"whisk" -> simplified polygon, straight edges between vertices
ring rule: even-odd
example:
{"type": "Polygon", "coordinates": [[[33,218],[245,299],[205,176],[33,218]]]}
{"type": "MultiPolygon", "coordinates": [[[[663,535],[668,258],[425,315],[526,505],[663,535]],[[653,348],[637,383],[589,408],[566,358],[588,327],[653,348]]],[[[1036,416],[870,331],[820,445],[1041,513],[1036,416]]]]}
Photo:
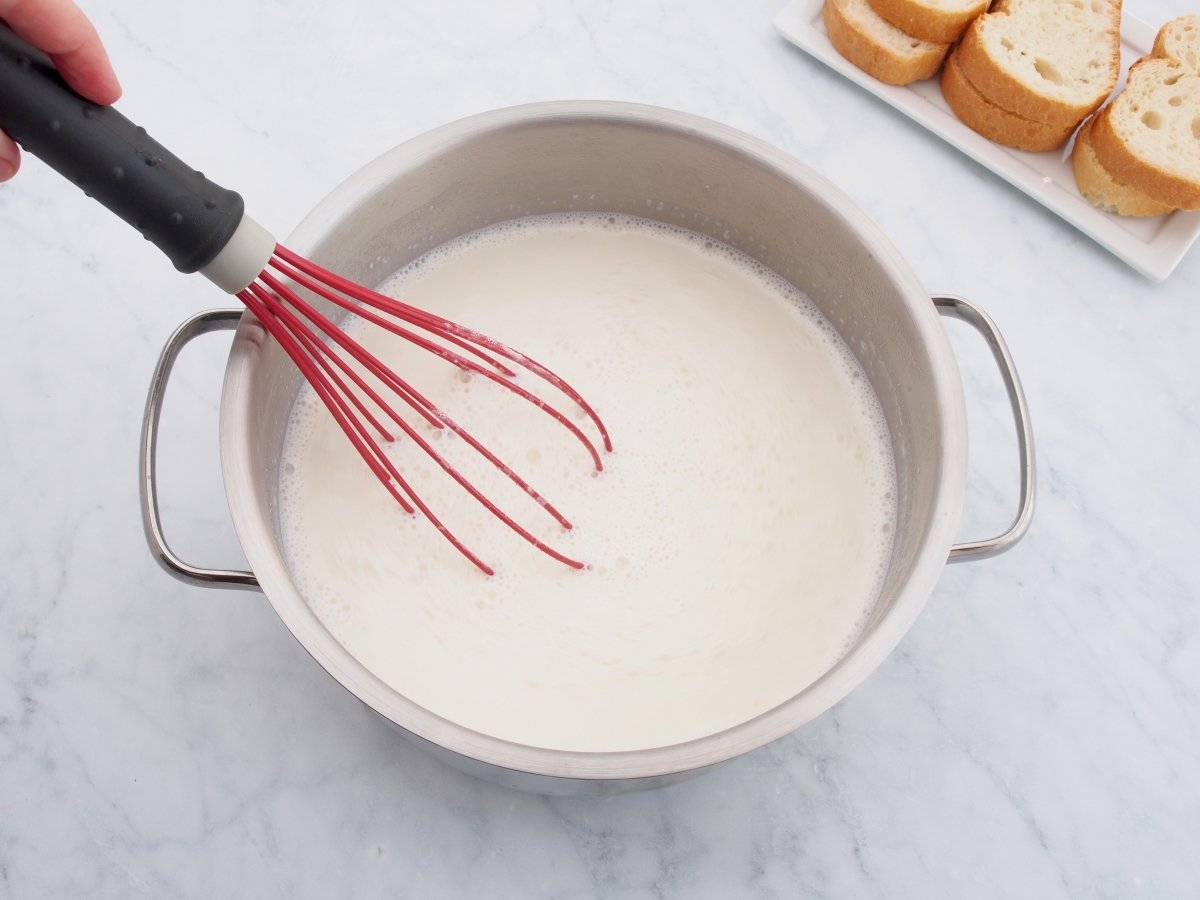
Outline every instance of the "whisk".
{"type": "Polygon", "coordinates": [[[596,443],[561,411],[516,382],[517,368],[529,371],[583,410],[608,452],[613,446],[601,418],[576,390],[549,369],[499,341],[343,278],[283,247],[245,212],[243,197],[208,180],[111,107],[98,107],[71,90],[48,57],[0,23],[0,129],[142,233],[183,273],[199,272],[241,301],[294,362],[367,466],[406,513],[423,515],[457,550],[487,575],[495,571],[453,533],[424,502],[384,448],[395,440],[409,439],[498,520],[548,556],[578,570],[584,563],[562,554],[526,529],[467,480],[414,426],[414,420],[458,436],[566,530],[570,522],[518,474],[410,383],[349,337],[307,297],[323,299],[439,357],[462,371],[488,379],[543,410],[584,446],[596,471],[604,469],[596,443]]]}

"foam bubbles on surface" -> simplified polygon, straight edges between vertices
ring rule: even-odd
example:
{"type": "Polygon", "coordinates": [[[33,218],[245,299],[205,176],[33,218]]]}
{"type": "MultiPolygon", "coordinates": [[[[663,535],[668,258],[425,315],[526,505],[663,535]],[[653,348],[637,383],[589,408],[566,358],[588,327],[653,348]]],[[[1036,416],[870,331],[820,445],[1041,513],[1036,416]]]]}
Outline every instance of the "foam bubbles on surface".
{"type": "MultiPolygon", "coordinates": [[[[346,329],[514,468],[576,526],[567,532],[453,434],[415,423],[416,431],[519,522],[558,550],[589,563],[581,573],[548,559],[492,518],[406,438],[387,445],[388,457],[455,534],[497,569],[491,579],[474,570],[422,517],[406,515],[362,463],[307,387],[295,406],[285,442],[279,505],[286,554],[300,591],[332,634],[378,676],[417,703],[471,728],[524,744],[575,750],[634,749],[683,742],[742,722],[791,697],[825,672],[856,640],[873,608],[889,558],[895,519],[895,486],[886,423],[865,375],[831,326],[790,282],[711,237],[638,218],[613,214],[560,213],[505,222],[436,248],[383,283],[381,291],[502,340],[556,371],[583,394],[602,416],[616,444],[597,474],[585,449],[548,415],[480,376],[470,376],[364,322],[352,321],[346,329]]],[[[600,444],[591,423],[570,403],[523,370],[516,382],[559,410],[600,444]]]]}

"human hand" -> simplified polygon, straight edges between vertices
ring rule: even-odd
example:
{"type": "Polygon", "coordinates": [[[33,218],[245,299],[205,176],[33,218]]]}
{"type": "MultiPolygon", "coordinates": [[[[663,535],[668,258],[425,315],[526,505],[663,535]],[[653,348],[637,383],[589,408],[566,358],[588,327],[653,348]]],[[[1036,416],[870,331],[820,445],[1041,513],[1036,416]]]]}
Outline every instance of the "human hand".
{"type": "MultiPolygon", "coordinates": [[[[96,30],[80,9],[70,0],[0,0],[0,19],[22,38],[51,57],[62,76],[75,91],[97,104],[108,105],[119,99],[121,89],[96,30]]],[[[20,154],[17,145],[0,130],[0,182],[6,181],[16,173],[20,163],[20,154]]]]}

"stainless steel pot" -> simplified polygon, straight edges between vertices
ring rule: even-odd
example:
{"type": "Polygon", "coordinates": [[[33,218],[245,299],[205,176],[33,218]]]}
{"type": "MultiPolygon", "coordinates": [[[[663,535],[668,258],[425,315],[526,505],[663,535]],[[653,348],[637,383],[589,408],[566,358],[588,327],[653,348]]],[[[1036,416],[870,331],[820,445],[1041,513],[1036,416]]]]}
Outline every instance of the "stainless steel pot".
{"type": "Polygon", "coordinates": [[[282,554],[276,505],[277,473],[285,427],[302,379],[287,358],[251,315],[228,309],[204,313],[183,324],[164,349],[147,403],[142,454],[143,511],[150,547],[167,571],[187,582],[224,587],[261,588],[293,635],[334,678],[406,735],[462,769],[509,785],[545,792],[605,792],[655,786],[682,779],[764,745],[798,728],[841,700],[883,661],[916,619],[946,562],[994,555],[1020,540],[1033,514],[1034,472],[1029,418],[1016,373],[999,334],[987,316],[961,298],[928,296],[886,237],[844,195],[806,167],[766,144],[713,122],[667,110],[607,102],[542,103],[488,113],[439,128],[386,154],[348,179],[313,211],[288,240],[290,247],[357,281],[372,284],[436,245],[482,226],[527,214],[579,210],[629,213],[685,227],[733,245],[792,281],[815,302],[856,354],[882,403],[891,430],[898,480],[898,528],[885,586],[863,635],[839,663],[815,683],[775,709],[718,734],[679,745],[634,752],[572,753],[517,745],[466,729],[414,704],[371,674],[328,633],[296,590],[282,554]],[[154,459],[159,411],[170,368],[182,346],[199,333],[236,326],[221,402],[221,463],[231,516],[253,573],[203,569],[180,561],[164,542],[158,516],[154,459]],[[937,313],[963,318],[983,333],[1002,372],[1018,425],[1021,483],[1019,512],[1011,528],[997,539],[953,545],[966,487],[966,420],[959,372],[937,313]]]}

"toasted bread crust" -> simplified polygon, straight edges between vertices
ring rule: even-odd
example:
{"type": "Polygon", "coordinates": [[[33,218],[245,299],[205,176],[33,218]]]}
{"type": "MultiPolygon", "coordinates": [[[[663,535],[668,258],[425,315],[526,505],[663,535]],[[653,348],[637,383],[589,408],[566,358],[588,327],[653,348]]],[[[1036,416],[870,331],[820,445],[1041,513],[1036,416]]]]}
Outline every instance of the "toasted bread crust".
{"type": "Polygon", "coordinates": [[[856,66],[882,82],[894,85],[902,85],[929,78],[936,74],[949,48],[949,44],[940,44],[907,57],[901,57],[858,28],[846,17],[837,0],[825,0],[822,16],[830,41],[840,54],[856,66]]]}
{"type": "Polygon", "coordinates": [[[1110,79],[1084,102],[1072,104],[1042,93],[1004,68],[988,51],[979,32],[989,19],[1006,15],[1006,0],[999,0],[992,11],[976,18],[967,29],[954,53],[965,76],[988,101],[1025,119],[1058,127],[1075,126],[1099,107],[1116,86],[1120,68],[1119,23],[1114,25],[1111,37],[1110,79]]]}
{"type": "Polygon", "coordinates": [[[1136,188],[1119,182],[1105,169],[1096,156],[1091,141],[1092,120],[1088,119],[1077,133],[1071,157],[1073,172],[1080,193],[1093,205],[1105,211],[1121,215],[1142,217],[1159,215],[1172,211],[1173,207],[1155,200],[1136,188]]]}
{"type": "MultiPolygon", "coordinates": [[[[1113,123],[1113,111],[1122,107],[1128,96],[1128,87],[1114,101],[1102,109],[1093,119],[1090,141],[1099,163],[1119,182],[1134,186],[1147,196],[1174,209],[1200,210],[1200,183],[1170,171],[1143,158],[1132,150],[1113,123]]],[[[1170,66],[1183,78],[1200,78],[1197,74],[1191,73],[1177,61],[1146,57],[1140,60],[1130,68],[1129,79],[1136,79],[1140,66],[1170,66]]]]}
{"type": "Polygon", "coordinates": [[[995,142],[1026,151],[1041,152],[1060,148],[1066,143],[1074,129],[1074,122],[1065,126],[1047,124],[1030,120],[990,103],[969,80],[960,67],[956,54],[952,54],[943,66],[940,84],[943,96],[957,117],[974,131],[995,142]]]}
{"type": "Polygon", "coordinates": [[[869,0],[870,5],[880,16],[899,29],[918,38],[935,43],[951,43],[957,40],[973,20],[987,9],[988,0],[975,0],[966,10],[952,11],[933,8],[920,0],[869,0]]]}

